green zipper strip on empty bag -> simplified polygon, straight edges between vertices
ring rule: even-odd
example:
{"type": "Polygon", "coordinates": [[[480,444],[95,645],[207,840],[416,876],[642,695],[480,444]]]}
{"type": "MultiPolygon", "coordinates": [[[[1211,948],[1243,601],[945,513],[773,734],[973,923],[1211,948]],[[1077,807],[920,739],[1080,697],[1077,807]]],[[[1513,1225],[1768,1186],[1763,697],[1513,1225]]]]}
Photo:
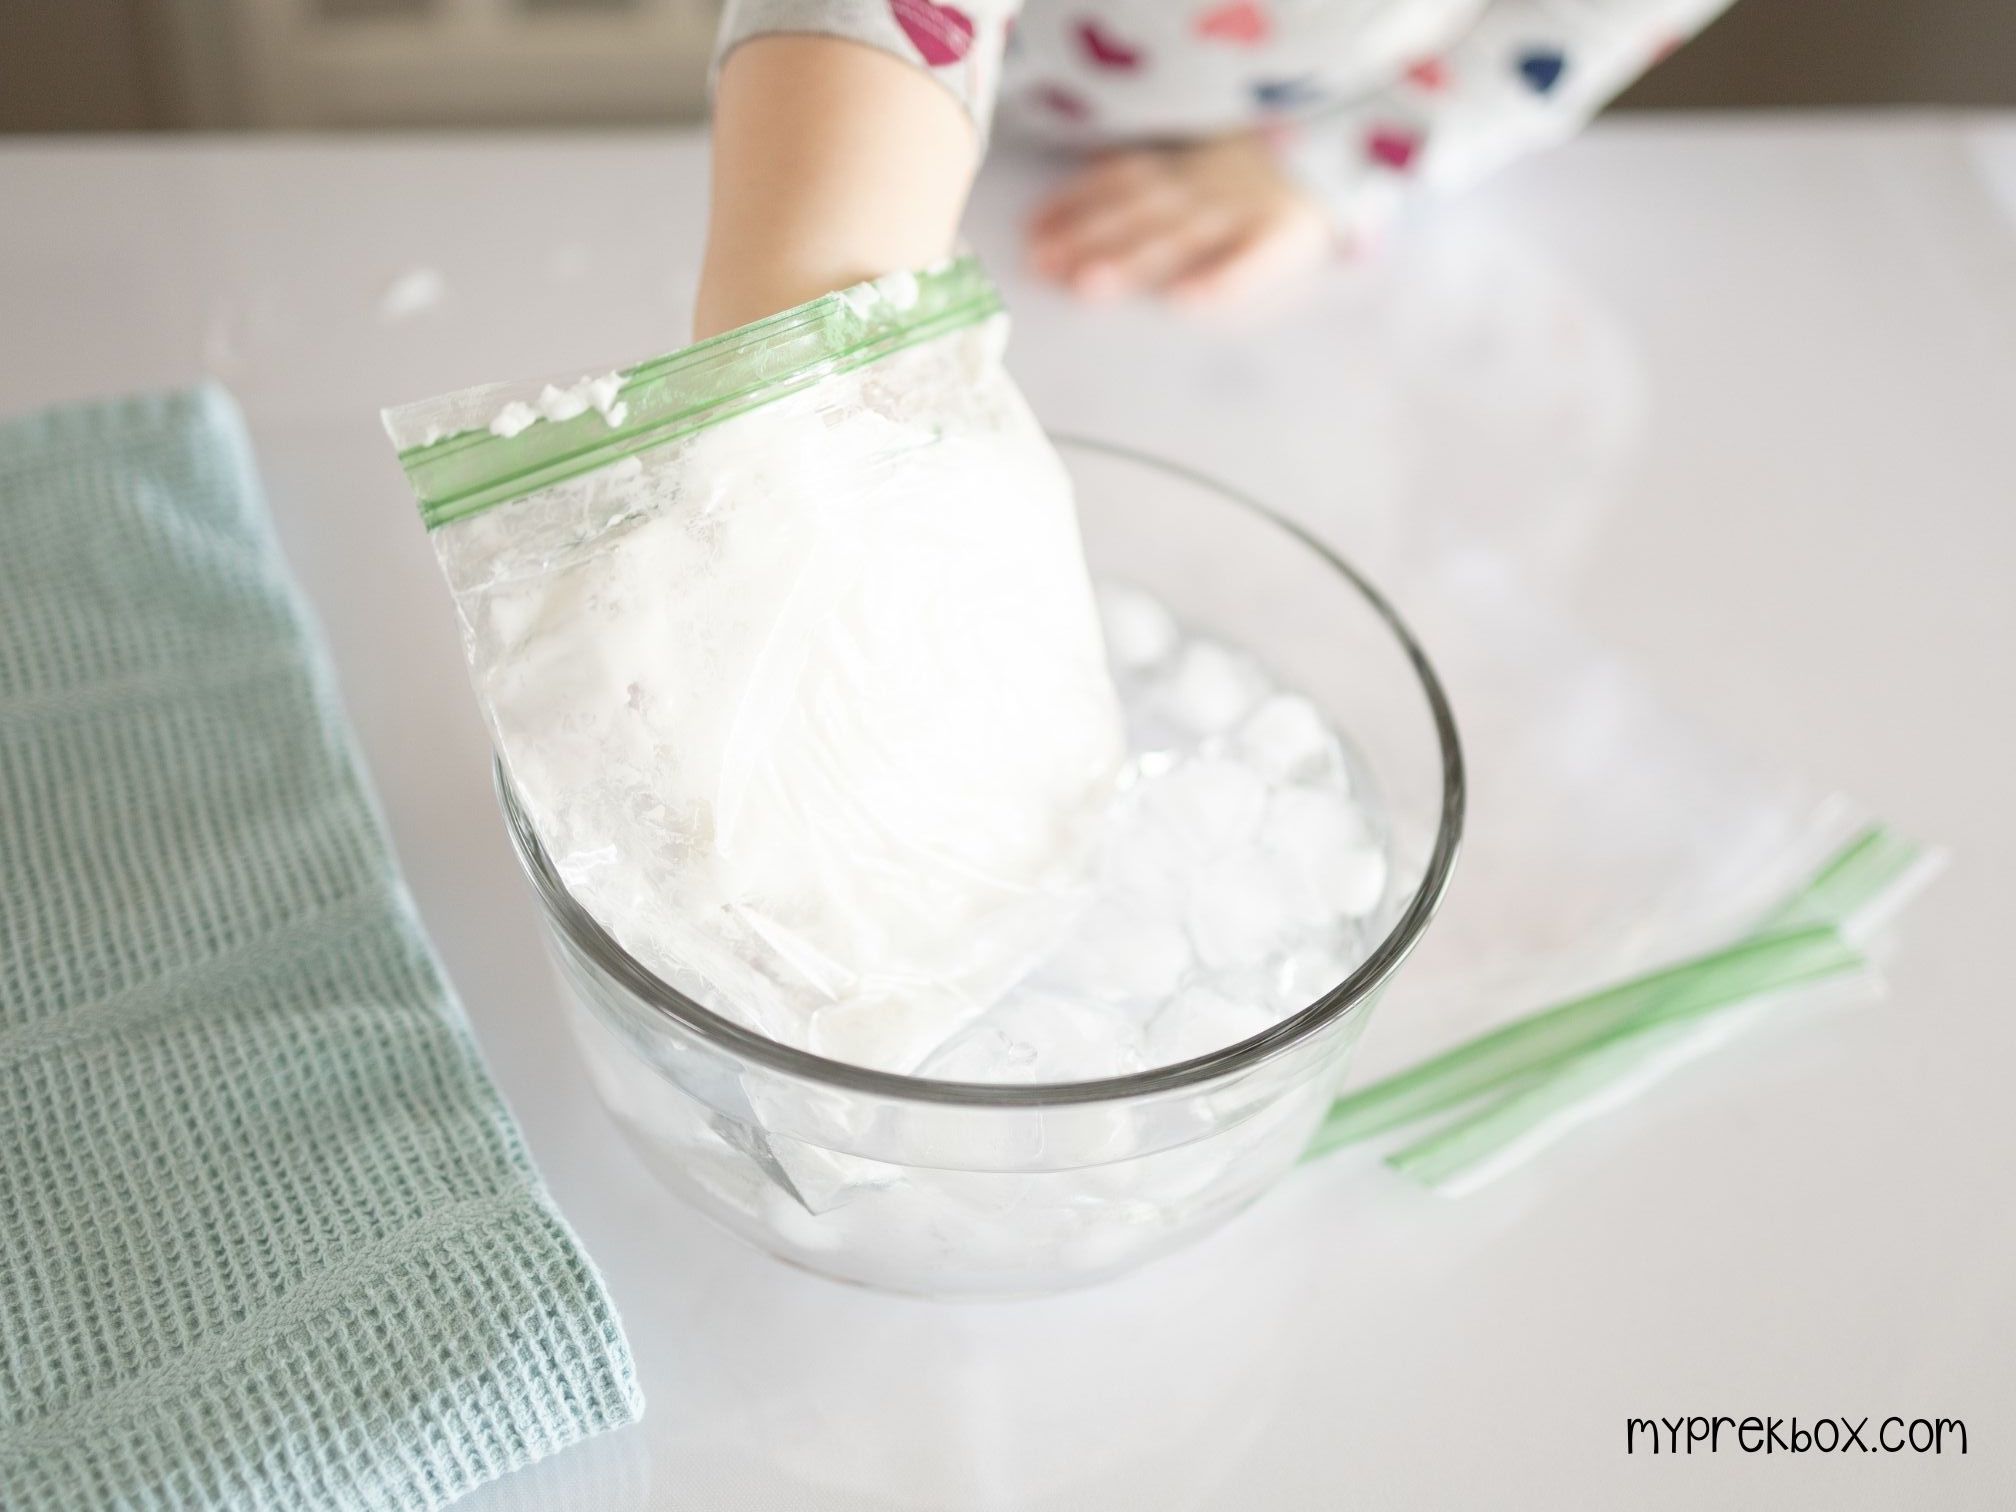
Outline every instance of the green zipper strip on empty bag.
{"type": "MultiPolygon", "coordinates": [[[[488,430],[489,417],[455,416],[456,429],[436,439],[403,447],[399,455],[429,530],[671,442],[907,348],[985,319],[1003,308],[998,292],[975,258],[965,255],[916,274],[901,273],[820,298],[622,371],[610,419],[593,407],[566,419],[543,419],[508,437],[488,430]]],[[[396,416],[395,443],[402,430],[418,430],[426,418],[424,406],[411,406],[396,416]]],[[[501,386],[480,392],[501,406],[515,395],[501,386]]]]}
{"type": "MultiPolygon", "coordinates": [[[[1821,961],[1804,981],[1751,981],[1744,992],[1715,1010],[1673,1017],[1633,1029],[1511,1087],[1498,1098],[1387,1157],[1389,1166],[1445,1194],[1457,1195],[1517,1166],[1581,1123],[1630,1098],[1676,1066],[1724,1042],[1725,1032],[1748,1022],[1751,1012],[1783,990],[1871,973],[1871,965],[1856,949],[1832,963],[1821,961]]],[[[1752,940],[1818,927],[1834,930],[1846,944],[1858,942],[1911,898],[1943,863],[1943,855],[1879,826],[1869,826],[1836,852],[1811,880],[1759,923],[1752,940]]]]}
{"type": "Polygon", "coordinates": [[[1763,990],[1776,990],[1859,963],[1861,958],[1832,928],[1817,926],[1751,939],[1519,1020],[1339,1100],[1319,1130],[1311,1153],[1320,1153],[1451,1108],[1481,1093],[1502,1089],[1521,1078],[1550,1069],[1622,1035],[1746,999],[1763,990]]]}
{"type": "Polygon", "coordinates": [[[1309,1147],[1310,1158],[1457,1106],[1489,1092],[1497,1098],[1390,1156],[1390,1165],[1442,1191],[1476,1185],[1486,1171],[1508,1163],[1509,1153],[1548,1130],[1622,1100],[1664,1058],[1683,1050],[1709,1017],[1803,985],[1847,976],[1868,968],[1865,954],[1854,943],[1878,916],[1893,912],[1937,866],[1938,856],[1880,826],[1867,827],[1837,851],[1809,880],[1738,942],[1519,1020],[1346,1096],[1335,1104],[1309,1147]]]}

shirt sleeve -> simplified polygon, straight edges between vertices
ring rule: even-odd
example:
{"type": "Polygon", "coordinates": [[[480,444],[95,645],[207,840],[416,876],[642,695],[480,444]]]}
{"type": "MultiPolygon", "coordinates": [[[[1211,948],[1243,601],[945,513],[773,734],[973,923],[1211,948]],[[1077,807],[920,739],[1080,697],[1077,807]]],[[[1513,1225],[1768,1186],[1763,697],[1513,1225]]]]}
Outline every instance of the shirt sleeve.
{"type": "Polygon", "coordinates": [[[1345,235],[1373,233],[1414,193],[1462,189],[1518,157],[1571,137],[1610,99],[1726,8],[1730,0],[1490,0],[1472,30],[1440,54],[1418,60],[1388,87],[1347,105],[1280,123],[1269,132],[1289,170],[1331,208],[1345,235]]]}
{"type": "Polygon", "coordinates": [[[739,44],[755,36],[785,33],[828,35],[875,47],[914,65],[949,90],[969,114],[984,144],[998,90],[1006,36],[1022,0],[962,0],[956,5],[927,0],[727,0],[712,61],[716,73],[725,57],[739,44]]]}

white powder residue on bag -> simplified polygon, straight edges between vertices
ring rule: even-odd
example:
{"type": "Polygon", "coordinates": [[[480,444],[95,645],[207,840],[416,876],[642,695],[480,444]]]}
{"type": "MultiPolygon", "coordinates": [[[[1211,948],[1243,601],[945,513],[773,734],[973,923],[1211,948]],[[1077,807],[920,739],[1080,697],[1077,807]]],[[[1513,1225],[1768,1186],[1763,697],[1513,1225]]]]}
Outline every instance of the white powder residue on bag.
{"type": "Polygon", "coordinates": [[[541,419],[559,421],[571,419],[594,408],[609,426],[620,426],[628,416],[628,406],[618,398],[622,375],[614,371],[595,377],[584,377],[565,387],[547,383],[533,400],[513,400],[505,403],[489,421],[487,428],[491,434],[507,439],[516,436],[541,419]]]}

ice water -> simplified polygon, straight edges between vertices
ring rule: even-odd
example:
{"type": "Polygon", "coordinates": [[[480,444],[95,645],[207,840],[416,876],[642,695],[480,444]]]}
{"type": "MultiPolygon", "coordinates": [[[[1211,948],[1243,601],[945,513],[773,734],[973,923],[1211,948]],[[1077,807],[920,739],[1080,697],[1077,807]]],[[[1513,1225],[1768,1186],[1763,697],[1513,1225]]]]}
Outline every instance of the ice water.
{"type": "Polygon", "coordinates": [[[1098,592],[1106,645],[1127,720],[1130,761],[1101,845],[1089,897],[1059,946],[1028,978],[921,1061],[915,1074],[960,1082],[1051,1083],[1107,1078],[1194,1058],[1260,1034],[1343,980],[1367,951],[1371,923],[1386,894],[1387,854],[1364,774],[1314,703],[1277,685],[1254,659],[1214,638],[1187,633],[1148,592],[1108,582],[1098,592]]]}
{"type": "MultiPolygon", "coordinates": [[[[1086,1082],[1196,1059],[1261,1034],[1343,982],[1389,923],[1388,843],[1368,773],[1320,710],[1236,647],[1186,629],[1150,594],[1111,582],[1099,588],[1105,643],[1126,716],[1130,757],[1084,901],[1067,933],[1027,977],[931,1048],[914,1074],[941,1080],[1012,1084],[1086,1082]]],[[[1324,1030],[1327,1039],[1237,1085],[1146,1103],[969,1113],[867,1100],[835,1117],[836,1092],[746,1073],[728,1090],[647,1061],[587,1008],[577,1018],[601,1093],[663,1181],[757,1242],[819,1270],[894,1290],[1005,1295],[1054,1288],[1128,1267],[1244,1204],[1293,1162],[1328,1103],[1344,1047],[1363,1024],[1358,1012],[1324,1030]]],[[[827,1030],[827,1045],[872,1043],[881,1027],[871,1018],[827,1030]]]]}

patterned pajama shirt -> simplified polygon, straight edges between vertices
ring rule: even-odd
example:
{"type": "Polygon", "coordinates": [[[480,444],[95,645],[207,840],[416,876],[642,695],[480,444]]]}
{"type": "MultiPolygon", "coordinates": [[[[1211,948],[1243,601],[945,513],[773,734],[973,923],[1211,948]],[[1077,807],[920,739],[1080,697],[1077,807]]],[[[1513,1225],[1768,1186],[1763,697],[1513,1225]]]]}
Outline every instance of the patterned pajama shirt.
{"type": "Polygon", "coordinates": [[[957,96],[984,136],[995,116],[1009,131],[1084,150],[1187,141],[1241,131],[1259,132],[1291,174],[1326,205],[1344,234],[1374,231],[1416,191],[1459,189],[1519,156],[1570,136],[1613,96],[1722,10],[1729,0],[1023,0],[728,0],[716,59],[753,35],[810,32],[847,38],[893,53],[925,71],[957,96]]]}

